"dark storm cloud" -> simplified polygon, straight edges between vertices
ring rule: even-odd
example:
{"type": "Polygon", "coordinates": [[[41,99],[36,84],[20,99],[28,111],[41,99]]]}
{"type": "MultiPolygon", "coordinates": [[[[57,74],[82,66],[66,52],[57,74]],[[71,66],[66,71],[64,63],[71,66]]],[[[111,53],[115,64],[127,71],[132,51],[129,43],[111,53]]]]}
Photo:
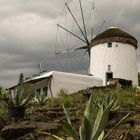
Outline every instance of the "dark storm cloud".
{"type": "Polygon", "coordinates": [[[29,1],[25,0],[11,0],[13,1],[7,0],[1,0],[0,3],[1,7],[0,10],[0,14],[1,18],[6,18],[12,16],[16,16],[27,13],[33,13],[49,18],[47,17],[52,18],[56,18],[58,13],[61,9],[62,7],[62,3],[64,3],[64,0],[55,1],[49,0],[27,0],[29,1]]]}
{"type": "MultiPolygon", "coordinates": [[[[84,56],[83,58],[83,52],[79,52],[66,56],[56,57],[54,54],[56,30],[56,25],[59,17],[64,6],[65,0],[0,0],[0,6],[1,4],[0,13],[0,72],[0,85],[7,87],[16,83],[18,75],[22,72],[29,76],[39,71],[39,64],[44,58],[43,66],[49,70],[65,70],[70,72],[83,71],[87,71],[88,67],[88,57],[84,56]],[[72,65],[77,62],[76,66],[72,65]],[[62,67],[61,64],[66,64],[62,67]],[[61,59],[59,63],[59,58],[61,59]]],[[[140,9],[140,0],[134,0],[133,1],[127,0],[116,0],[118,1],[110,0],[95,0],[95,5],[100,13],[101,18],[106,20],[106,24],[102,30],[108,27],[112,26],[116,26],[121,28],[135,36],[140,43],[140,15],[139,17],[140,9]]],[[[139,69],[140,67],[140,51],[138,48],[137,56],[138,64],[139,69]]],[[[95,21],[95,28],[101,24],[101,19],[97,18],[95,21]]],[[[69,21],[70,26],[73,21],[69,21]]],[[[74,32],[77,32],[76,27],[74,32]]],[[[89,0],[86,1],[90,3],[89,0]]],[[[61,46],[62,44],[58,45],[61,46]]],[[[79,19],[79,17],[76,18],[79,19]]]]}

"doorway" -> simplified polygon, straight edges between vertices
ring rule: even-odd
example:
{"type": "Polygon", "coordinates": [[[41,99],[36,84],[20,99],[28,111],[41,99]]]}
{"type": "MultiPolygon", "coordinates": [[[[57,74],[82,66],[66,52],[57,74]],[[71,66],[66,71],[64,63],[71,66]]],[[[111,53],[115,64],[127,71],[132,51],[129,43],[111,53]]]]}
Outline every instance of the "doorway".
{"type": "Polygon", "coordinates": [[[107,86],[107,82],[111,79],[113,78],[113,72],[106,72],[106,84],[107,86]]]}

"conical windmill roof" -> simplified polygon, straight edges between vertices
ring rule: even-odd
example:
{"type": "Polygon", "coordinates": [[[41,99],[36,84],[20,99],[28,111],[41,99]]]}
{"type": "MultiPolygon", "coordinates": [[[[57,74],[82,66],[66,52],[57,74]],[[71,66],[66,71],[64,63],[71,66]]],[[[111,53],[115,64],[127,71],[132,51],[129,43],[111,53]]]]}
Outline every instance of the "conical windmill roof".
{"type": "Polygon", "coordinates": [[[136,38],[131,35],[128,33],[119,28],[115,27],[111,27],[109,28],[103,32],[101,33],[91,40],[90,47],[92,47],[98,44],[100,44],[110,42],[117,42],[124,43],[132,45],[137,49],[137,42],[136,38]]]}

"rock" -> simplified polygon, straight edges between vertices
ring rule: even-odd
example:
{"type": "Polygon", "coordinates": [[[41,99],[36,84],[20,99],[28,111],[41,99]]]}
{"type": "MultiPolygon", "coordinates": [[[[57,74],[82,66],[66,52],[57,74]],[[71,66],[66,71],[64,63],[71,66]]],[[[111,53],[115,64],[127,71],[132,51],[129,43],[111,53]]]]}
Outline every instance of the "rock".
{"type": "Polygon", "coordinates": [[[49,108],[49,111],[58,112],[64,111],[63,110],[63,108],[61,107],[56,108],[58,107],[55,108],[54,106],[53,108],[49,108]]]}
{"type": "Polygon", "coordinates": [[[43,131],[51,133],[57,132],[59,129],[59,125],[54,123],[45,123],[41,122],[37,122],[33,125],[37,126],[35,127],[41,131],[43,131]]]}
{"type": "Polygon", "coordinates": [[[108,120],[114,120],[112,119],[118,118],[118,112],[116,111],[111,111],[109,114],[108,120]]]}
{"type": "Polygon", "coordinates": [[[28,133],[23,136],[18,138],[17,140],[36,140],[36,137],[32,134],[34,133],[28,133]]]}
{"type": "Polygon", "coordinates": [[[41,108],[39,109],[37,109],[33,112],[36,113],[36,112],[43,113],[48,111],[46,110],[43,108],[44,109],[41,108]]]}
{"type": "Polygon", "coordinates": [[[127,132],[123,139],[124,140],[140,140],[140,131],[131,131],[127,132]]]}
{"type": "Polygon", "coordinates": [[[34,140],[35,136],[33,135],[35,131],[36,130],[37,130],[50,133],[57,133],[59,129],[60,128],[58,124],[51,123],[35,122],[36,123],[25,124],[21,123],[23,124],[16,124],[16,123],[14,124],[5,126],[2,130],[1,136],[6,140],[28,140],[26,139],[30,140],[34,140]]]}
{"type": "Polygon", "coordinates": [[[1,131],[6,124],[6,121],[2,118],[0,118],[0,129],[1,131]]]}
{"type": "Polygon", "coordinates": [[[66,115],[62,112],[49,111],[47,113],[47,117],[54,118],[61,117],[59,116],[63,116],[66,115]]]}
{"type": "Polygon", "coordinates": [[[130,124],[131,127],[134,127],[135,125],[135,121],[132,119],[128,119],[128,120],[123,123],[126,124],[130,124]]]}
{"type": "MultiPolygon", "coordinates": [[[[61,107],[56,108],[58,107],[53,108],[55,107],[51,108],[50,107],[48,111],[57,112],[63,112],[63,108],[61,107]]],[[[66,108],[67,111],[76,111],[78,109],[76,108],[66,108]]]]}
{"type": "Polygon", "coordinates": [[[81,118],[74,116],[71,117],[71,122],[73,122],[73,123],[81,120],[79,119],[81,118]]]}
{"type": "Polygon", "coordinates": [[[108,129],[112,128],[113,127],[114,127],[117,122],[116,120],[111,120],[113,121],[108,121],[106,127],[108,129]]]}
{"type": "Polygon", "coordinates": [[[25,134],[33,132],[36,128],[36,126],[32,125],[26,125],[22,124],[22,125],[17,124],[19,125],[15,124],[11,124],[13,125],[8,125],[3,128],[1,134],[2,137],[6,140],[16,139],[16,138],[24,136],[25,134]]]}

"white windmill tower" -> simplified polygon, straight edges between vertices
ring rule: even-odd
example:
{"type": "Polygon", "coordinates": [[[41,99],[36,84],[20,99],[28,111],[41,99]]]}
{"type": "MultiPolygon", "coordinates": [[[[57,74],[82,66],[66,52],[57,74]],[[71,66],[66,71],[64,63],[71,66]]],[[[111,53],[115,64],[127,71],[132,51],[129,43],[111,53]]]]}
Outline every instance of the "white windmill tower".
{"type": "Polygon", "coordinates": [[[137,67],[136,60],[136,51],[138,47],[137,44],[137,40],[131,35],[120,29],[115,27],[111,27],[95,37],[91,42],[90,45],[90,74],[91,74],[102,79],[103,79],[103,84],[106,85],[108,78],[121,78],[129,80],[132,80],[132,84],[134,85],[138,85],[137,67]]]}

